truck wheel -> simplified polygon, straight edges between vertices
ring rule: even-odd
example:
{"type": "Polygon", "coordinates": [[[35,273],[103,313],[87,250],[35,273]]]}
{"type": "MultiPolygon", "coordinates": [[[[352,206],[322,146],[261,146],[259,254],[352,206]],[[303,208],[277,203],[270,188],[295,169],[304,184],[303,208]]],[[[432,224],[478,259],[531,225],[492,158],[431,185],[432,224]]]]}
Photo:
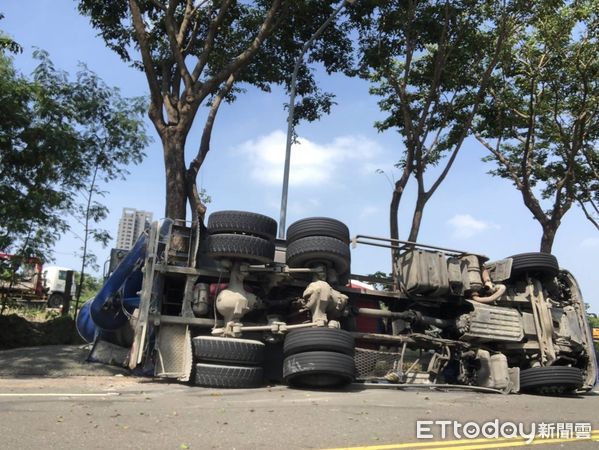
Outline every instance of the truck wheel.
{"type": "Polygon", "coordinates": [[[322,388],[342,386],[351,382],[354,378],[355,366],[353,357],[345,354],[326,351],[314,351],[295,354],[284,359],[283,376],[286,383],[293,386],[304,387],[318,387],[322,388]]]}
{"type": "Polygon", "coordinates": [[[220,365],[199,363],[195,365],[195,376],[194,380],[196,385],[200,386],[216,388],[253,388],[260,387],[263,382],[263,367],[245,366],[234,366],[220,365]]]}
{"type": "Polygon", "coordinates": [[[64,303],[64,298],[63,294],[54,292],[50,295],[48,299],[48,307],[51,308],[62,308],[62,307],[64,303]]]}
{"type": "Polygon", "coordinates": [[[550,277],[554,277],[558,275],[559,271],[559,265],[555,256],[551,254],[538,252],[533,252],[529,253],[524,253],[511,256],[512,260],[513,260],[512,265],[511,277],[517,277],[526,273],[532,273],[550,277]]]}
{"type": "Polygon", "coordinates": [[[264,360],[264,343],[254,340],[231,338],[227,338],[208,336],[199,336],[192,339],[193,345],[194,355],[198,361],[225,363],[236,365],[260,365],[264,360]]]}
{"type": "Polygon", "coordinates": [[[274,258],[275,248],[274,242],[253,236],[238,234],[216,234],[209,235],[206,241],[206,255],[214,259],[225,259],[244,260],[257,263],[268,263],[272,262],[274,258]]]}
{"type": "Polygon", "coordinates": [[[547,395],[560,395],[572,393],[583,386],[583,379],[582,372],[579,368],[564,366],[547,366],[543,367],[538,367],[522,370],[520,373],[520,390],[524,392],[547,395]]]}
{"type": "Polygon", "coordinates": [[[343,274],[350,271],[350,251],[347,244],[335,238],[324,236],[312,236],[296,240],[287,246],[286,255],[287,264],[291,267],[307,267],[314,266],[321,263],[326,265],[335,269],[338,274],[343,274]]]}
{"type": "Polygon", "coordinates": [[[345,224],[335,219],[323,217],[313,217],[300,220],[295,222],[288,227],[286,240],[288,244],[306,237],[321,236],[325,236],[337,239],[349,245],[350,240],[349,229],[345,224]]]}
{"type": "Polygon", "coordinates": [[[354,338],[350,333],[344,330],[331,328],[318,327],[316,328],[309,328],[293,330],[286,337],[284,343],[284,356],[288,356],[311,351],[324,351],[338,353],[353,356],[354,352],[354,338]]]}
{"type": "Polygon", "coordinates": [[[207,228],[211,234],[246,234],[255,236],[274,241],[277,231],[277,222],[272,218],[259,214],[242,211],[219,211],[211,214],[208,219],[207,228]]]}

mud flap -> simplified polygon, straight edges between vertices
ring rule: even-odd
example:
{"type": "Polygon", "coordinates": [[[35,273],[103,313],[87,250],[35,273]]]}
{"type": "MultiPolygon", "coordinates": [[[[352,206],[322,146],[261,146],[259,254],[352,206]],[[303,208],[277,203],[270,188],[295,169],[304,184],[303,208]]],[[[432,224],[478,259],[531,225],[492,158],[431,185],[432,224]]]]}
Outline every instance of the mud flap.
{"type": "Polygon", "coordinates": [[[192,353],[191,334],[188,326],[183,326],[179,324],[162,324],[157,331],[156,354],[156,363],[155,374],[157,377],[172,378],[182,381],[189,381],[192,368],[192,353]]]}

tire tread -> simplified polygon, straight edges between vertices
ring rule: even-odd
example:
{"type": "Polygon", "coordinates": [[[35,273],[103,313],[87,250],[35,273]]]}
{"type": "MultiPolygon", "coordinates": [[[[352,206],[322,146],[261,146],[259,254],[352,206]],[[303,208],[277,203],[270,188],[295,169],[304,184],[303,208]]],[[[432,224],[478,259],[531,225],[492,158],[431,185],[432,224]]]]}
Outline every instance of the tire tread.
{"type": "Polygon", "coordinates": [[[211,214],[208,219],[207,228],[211,234],[233,234],[242,233],[259,237],[272,241],[275,239],[277,231],[277,222],[270,217],[255,213],[243,211],[231,210],[218,211],[211,214]]]}
{"type": "Polygon", "coordinates": [[[535,272],[554,277],[559,273],[559,265],[556,257],[552,254],[536,252],[529,253],[522,253],[511,256],[512,260],[512,275],[517,276],[527,272],[535,272]]]}
{"type": "Polygon", "coordinates": [[[520,373],[520,381],[521,391],[548,394],[556,394],[569,393],[581,388],[583,385],[583,377],[582,372],[579,368],[564,366],[546,366],[544,367],[539,367],[522,370],[520,373]]]}
{"type": "Polygon", "coordinates": [[[287,243],[289,244],[303,238],[317,236],[326,236],[340,240],[346,244],[350,243],[350,236],[348,227],[342,222],[336,219],[324,217],[312,217],[299,220],[290,225],[287,230],[287,243]]]}
{"type": "MultiPolygon", "coordinates": [[[[308,352],[300,353],[289,356],[284,360],[283,373],[284,379],[288,384],[310,386],[312,385],[303,378],[318,375],[331,375],[336,377],[336,381],[331,383],[329,387],[346,384],[353,380],[355,372],[355,363],[353,357],[343,354],[333,352],[321,351],[308,352]]],[[[318,387],[325,387],[319,384],[318,387]]]]}
{"type": "Polygon", "coordinates": [[[287,335],[284,344],[284,355],[289,356],[310,351],[325,351],[339,353],[351,356],[354,354],[354,338],[350,333],[344,330],[332,328],[316,327],[318,328],[310,328],[294,330],[287,335]]]}
{"type": "Polygon", "coordinates": [[[301,267],[315,261],[329,261],[340,275],[349,271],[351,256],[349,246],[343,242],[337,239],[325,236],[312,236],[299,239],[288,245],[286,252],[286,256],[287,264],[291,267],[301,267]]]}
{"type": "Polygon", "coordinates": [[[192,339],[194,355],[198,361],[205,362],[213,362],[244,365],[260,365],[264,360],[264,342],[243,339],[229,338],[222,338],[210,336],[199,336],[192,339]]]}
{"type": "Polygon", "coordinates": [[[263,381],[263,371],[262,367],[256,367],[232,366],[209,364],[199,363],[195,365],[195,375],[194,380],[196,385],[200,386],[216,388],[255,388],[260,386],[263,381]]]}
{"type": "Polygon", "coordinates": [[[236,234],[216,234],[208,236],[205,246],[207,256],[216,259],[237,259],[248,260],[263,263],[268,263],[273,261],[275,252],[275,246],[274,242],[253,236],[236,234]]]}

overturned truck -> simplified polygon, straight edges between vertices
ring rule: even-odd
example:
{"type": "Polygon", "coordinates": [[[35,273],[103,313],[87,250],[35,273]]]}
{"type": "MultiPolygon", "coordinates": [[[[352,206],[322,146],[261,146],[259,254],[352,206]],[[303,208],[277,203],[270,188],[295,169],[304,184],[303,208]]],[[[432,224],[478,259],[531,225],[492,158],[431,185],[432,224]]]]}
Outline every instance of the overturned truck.
{"type": "Polygon", "coordinates": [[[582,297],[574,276],[559,267],[554,255],[530,252],[491,262],[483,255],[396,240],[359,235],[351,239],[347,226],[334,219],[319,217],[299,220],[288,228],[286,241],[275,239],[278,224],[268,216],[242,211],[213,212],[205,228],[188,227],[168,219],[153,223],[116,267],[97,296],[86,303],[77,317],[78,332],[93,345],[90,358],[98,360],[115,359],[133,370],[158,377],[188,381],[199,386],[245,388],[280,382],[303,387],[334,387],[355,381],[382,386],[456,386],[489,391],[561,394],[591,390],[597,377],[597,364],[582,297]],[[393,275],[387,279],[371,278],[350,273],[350,245],[373,245],[393,249],[393,275]],[[369,280],[385,287],[375,290],[369,280]]]}

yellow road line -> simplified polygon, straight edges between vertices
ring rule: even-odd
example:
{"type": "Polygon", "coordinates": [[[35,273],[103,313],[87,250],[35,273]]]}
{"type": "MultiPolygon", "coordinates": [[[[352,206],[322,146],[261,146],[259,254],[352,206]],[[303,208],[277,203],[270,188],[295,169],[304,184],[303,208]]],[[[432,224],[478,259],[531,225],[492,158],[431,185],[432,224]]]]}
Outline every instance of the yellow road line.
{"type": "Polygon", "coordinates": [[[562,443],[573,442],[590,442],[594,441],[599,442],[599,435],[592,435],[591,439],[567,438],[569,439],[537,439],[528,444],[525,439],[511,442],[503,442],[501,443],[490,440],[487,443],[470,445],[456,446],[429,447],[430,450],[440,450],[448,448],[455,450],[480,450],[496,448],[515,447],[534,445],[545,445],[562,443]]]}
{"type": "Polygon", "coordinates": [[[515,447],[519,446],[534,445],[555,444],[569,442],[590,442],[595,441],[599,442],[599,429],[597,430],[592,430],[590,439],[570,438],[565,439],[557,438],[546,439],[537,437],[529,444],[526,443],[527,440],[519,437],[515,438],[492,438],[466,439],[447,441],[437,441],[401,443],[369,446],[344,447],[327,450],[383,450],[406,449],[414,449],[441,450],[445,449],[454,450],[473,450],[493,448],[515,447]]]}

